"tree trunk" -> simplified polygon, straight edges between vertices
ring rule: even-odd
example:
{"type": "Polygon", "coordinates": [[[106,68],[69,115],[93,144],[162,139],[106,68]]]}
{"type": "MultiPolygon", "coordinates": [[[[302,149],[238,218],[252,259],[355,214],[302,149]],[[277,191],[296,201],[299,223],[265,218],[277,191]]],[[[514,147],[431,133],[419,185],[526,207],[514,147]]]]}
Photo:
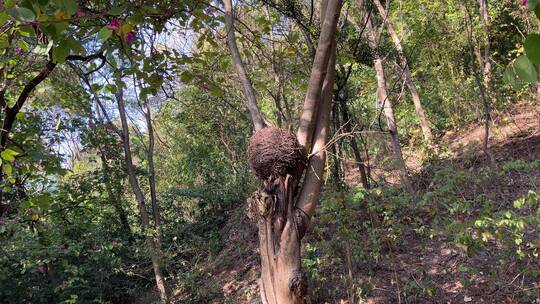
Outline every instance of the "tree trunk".
{"type": "Polygon", "coordinates": [[[149,234],[150,226],[149,216],[146,208],[145,199],[136,176],[135,167],[133,163],[130,145],[129,132],[129,127],[127,121],[122,89],[118,87],[118,92],[116,96],[122,128],[122,138],[125,155],[125,160],[129,182],[132,188],[138,204],[139,210],[141,214],[141,227],[146,239],[147,244],[151,258],[153,268],[157,287],[160,299],[166,303],[169,303],[169,300],[161,267],[161,251],[158,245],[157,239],[153,236],[149,234]]]}
{"type": "MultiPolygon", "coordinates": [[[[342,160],[341,153],[340,140],[336,140],[330,147],[328,147],[331,151],[332,161],[331,174],[333,184],[339,189],[341,181],[342,180],[341,176],[341,166],[342,160]]],[[[332,104],[332,108],[331,112],[332,118],[332,133],[335,134],[342,128],[340,128],[341,124],[339,115],[340,111],[339,109],[339,105],[337,102],[332,104]]]]}
{"type": "Polygon", "coordinates": [[[393,42],[399,57],[400,62],[403,69],[403,75],[405,78],[405,82],[411,94],[417,115],[420,121],[422,131],[425,139],[428,144],[432,144],[433,138],[429,122],[425,114],[417,88],[413,78],[399,37],[394,29],[393,25],[388,16],[388,13],[382,5],[380,0],[373,0],[374,3],[380,15],[385,22],[389,34],[393,42]]]}
{"type": "MultiPolygon", "coordinates": [[[[353,151],[354,158],[359,170],[361,182],[365,190],[370,188],[366,170],[366,167],[364,163],[354,134],[351,134],[349,141],[351,147],[353,151]]],[[[351,120],[349,116],[346,100],[342,99],[340,102],[341,113],[343,124],[344,131],[347,133],[352,133],[351,124],[351,120]]]]}
{"type": "Polygon", "coordinates": [[[313,131],[315,127],[321,94],[321,90],[326,79],[327,67],[329,59],[332,49],[331,45],[335,38],[337,21],[341,7],[341,0],[331,0],[328,7],[333,10],[334,3],[339,6],[337,14],[333,16],[334,11],[330,11],[329,18],[325,18],[322,26],[318,44],[314,59],[302,112],[300,119],[297,135],[300,144],[308,150],[311,146],[311,141],[313,137],[313,131]]]}
{"type": "Polygon", "coordinates": [[[342,0],[329,0],[327,7],[323,4],[322,12],[326,12],[312,72],[306,95],[307,106],[304,110],[298,133],[300,142],[312,153],[301,189],[297,187],[301,177],[287,175],[267,180],[264,187],[254,192],[248,201],[251,218],[257,221],[261,262],[261,278],[259,282],[262,301],[265,304],[304,304],[307,290],[306,278],[301,271],[301,241],[316,207],[322,187],[326,156],[326,148],[335,75],[335,33],[342,0]],[[313,140],[313,147],[304,145],[313,140]],[[324,81],[319,81],[322,74],[324,81]],[[298,199],[296,193],[300,192],[298,199]]]}
{"type": "Polygon", "coordinates": [[[483,151],[492,165],[494,164],[494,160],[489,150],[489,127],[491,119],[490,112],[489,102],[485,92],[485,88],[481,80],[480,75],[478,69],[474,63],[474,55],[475,51],[473,43],[472,30],[472,26],[470,14],[467,7],[462,4],[461,8],[465,16],[465,27],[467,34],[467,38],[469,50],[472,62],[472,67],[473,73],[480,95],[483,107],[484,121],[484,134],[482,146],[483,151]]]}
{"type": "Polygon", "coordinates": [[[269,206],[275,204],[279,206],[286,206],[281,213],[277,212],[268,217],[261,217],[258,221],[260,249],[261,253],[261,279],[260,283],[262,302],[268,304],[305,304],[304,298],[307,292],[307,284],[305,276],[301,273],[301,261],[300,256],[301,242],[311,215],[314,211],[322,186],[322,178],[326,156],[325,146],[328,134],[331,103],[333,87],[333,79],[336,73],[331,71],[335,65],[335,56],[333,53],[329,59],[327,76],[321,98],[321,103],[315,133],[317,135],[314,146],[313,151],[317,151],[313,157],[318,160],[312,164],[312,174],[308,174],[301,190],[300,198],[295,207],[294,201],[295,185],[298,181],[289,175],[274,181],[272,187],[267,187],[252,197],[252,202],[256,201],[259,206],[269,206]],[[280,218],[286,219],[284,224],[277,224],[280,218]],[[277,202],[272,202],[272,197],[277,197],[277,202]]]}
{"type": "Polygon", "coordinates": [[[484,52],[481,64],[482,64],[483,70],[484,85],[487,91],[487,94],[492,102],[496,102],[495,93],[493,87],[492,71],[491,60],[491,37],[490,33],[491,29],[491,25],[488,8],[488,0],[478,0],[479,8],[479,13],[482,24],[484,31],[484,52]]]}
{"type": "Polygon", "coordinates": [[[366,18],[370,18],[366,22],[366,28],[369,45],[373,54],[374,67],[376,74],[378,88],[377,93],[379,101],[383,104],[383,113],[385,116],[388,130],[390,134],[391,145],[395,163],[399,173],[400,180],[402,185],[407,191],[412,192],[413,190],[412,185],[409,179],[399,140],[398,131],[392,106],[392,102],[389,98],[386,86],[386,80],[382,58],[378,52],[377,31],[374,26],[372,20],[364,6],[362,0],[359,1],[359,2],[362,13],[366,18]]]}
{"type": "Polygon", "coordinates": [[[232,0],[224,0],[226,28],[227,33],[226,38],[228,47],[239,78],[243,88],[246,99],[246,104],[248,108],[255,130],[259,130],[265,127],[265,124],[261,114],[258,108],[256,99],[252,84],[246,72],[245,67],[240,55],[235,38],[233,9],[232,4],[232,0]]]}
{"type": "Polygon", "coordinates": [[[148,169],[149,177],[148,175],[148,180],[150,188],[151,202],[152,209],[155,229],[156,229],[157,237],[156,241],[159,248],[161,247],[161,239],[162,235],[161,230],[161,222],[159,206],[157,201],[154,159],[155,142],[154,135],[152,119],[151,108],[149,103],[147,99],[145,101],[145,116],[147,125],[147,129],[149,141],[147,153],[148,169]]]}

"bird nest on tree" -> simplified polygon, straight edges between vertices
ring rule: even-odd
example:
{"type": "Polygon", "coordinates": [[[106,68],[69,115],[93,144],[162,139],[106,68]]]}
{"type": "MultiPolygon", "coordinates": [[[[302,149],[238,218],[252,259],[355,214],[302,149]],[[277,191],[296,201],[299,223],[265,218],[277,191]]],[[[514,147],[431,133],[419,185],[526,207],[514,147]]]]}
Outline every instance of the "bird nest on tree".
{"type": "Polygon", "coordinates": [[[259,130],[251,137],[248,149],[248,159],[251,167],[258,178],[262,180],[269,180],[280,177],[284,177],[289,174],[296,178],[300,177],[306,162],[306,154],[305,150],[299,143],[295,135],[289,131],[284,129],[270,127],[259,130]]]}

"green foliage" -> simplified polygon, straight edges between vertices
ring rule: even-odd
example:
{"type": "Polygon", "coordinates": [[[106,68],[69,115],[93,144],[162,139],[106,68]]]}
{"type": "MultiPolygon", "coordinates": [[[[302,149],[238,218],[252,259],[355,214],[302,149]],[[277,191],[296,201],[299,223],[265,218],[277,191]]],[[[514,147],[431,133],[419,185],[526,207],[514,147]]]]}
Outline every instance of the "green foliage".
{"type": "MultiPolygon", "coordinates": [[[[531,33],[526,36],[523,47],[525,53],[512,62],[505,72],[505,80],[517,89],[518,89],[524,84],[531,84],[537,82],[538,78],[538,71],[540,67],[540,35],[536,33],[531,33]],[[516,75],[522,83],[516,79],[516,75]]],[[[540,2],[535,0],[533,1],[528,1],[528,9],[536,14],[537,18],[540,19],[540,2]]],[[[534,21],[538,23],[538,20],[534,21]]]]}
{"type": "MultiPolygon", "coordinates": [[[[3,122],[32,80],[48,66],[55,65],[44,80],[31,89],[0,152],[0,190],[5,213],[0,220],[0,299],[12,303],[96,303],[155,302],[153,272],[145,237],[161,235],[162,260],[167,285],[179,293],[180,303],[233,302],[211,278],[207,268],[230,242],[223,230],[233,209],[238,209],[257,184],[252,178],[246,160],[246,148],[252,129],[230,54],[223,40],[223,14],[216,6],[198,1],[156,1],[130,5],[121,1],[5,0],[0,15],[0,86],[3,122]],[[118,134],[117,97],[121,91],[126,105],[135,173],[151,218],[151,227],[140,227],[140,213],[127,175],[122,136],[118,134]],[[161,213],[161,227],[155,227],[151,209],[148,129],[145,123],[146,102],[150,105],[155,143],[154,155],[157,203],[161,213]]],[[[375,189],[348,188],[342,180],[340,156],[348,158],[347,138],[336,142],[337,175],[330,177],[312,232],[308,237],[302,262],[313,284],[311,294],[314,304],[344,297],[345,290],[359,299],[376,293],[377,282],[369,280],[355,281],[359,274],[373,275],[378,270],[372,265],[380,265],[416,237],[423,241],[444,236],[472,254],[500,247],[526,261],[538,257],[538,241],[529,233],[538,227],[538,195],[533,191],[504,208],[485,192],[471,198],[462,188],[514,174],[532,175],[538,170],[539,162],[512,161],[502,164],[500,172],[471,172],[450,167],[434,168],[426,189],[411,195],[386,183],[392,176],[393,161],[385,140],[385,122],[376,98],[376,81],[371,54],[363,35],[343,20],[338,35],[337,77],[348,82],[336,88],[335,99],[345,98],[352,121],[335,121],[331,131],[338,132],[345,123],[350,123],[355,131],[362,130],[362,148],[369,152],[375,189]]],[[[459,2],[417,0],[391,3],[389,18],[398,30],[428,118],[436,136],[481,117],[474,77],[475,58],[469,57],[459,2]]],[[[236,6],[238,45],[264,117],[271,124],[294,130],[298,123],[311,63],[318,32],[317,12],[302,4],[276,7],[239,1],[236,6]]],[[[533,22],[520,16],[518,4],[506,0],[490,3],[493,74],[493,108],[499,111],[516,99],[502,79],[526,93],[524,83],[536,81],[539,64],[539,35],[533,32],[522,38],[533,22]]],[[[425,147],[413,103],[392,63],[400,59],[385,31],[381,32],[378,52],[385,57],[386,75],[403,144],[416,152],[425,147]]],[[[426,275],[402,285],[410,303],[434,296],[434,283],[426,275]]],[[[483,52],[483,31],[477,15],[473,14],[475,47],[483,52]]],[[[539,1],[529,1],[530,15],[540,13],[539,1]]],[[[352,18],[358,17],[356,3],[348,3],[352,18]]]]}
{"type": "Polygon", "coordinates": [[[491,243],[495,243],[503,247],[506,251],[515,253],[520,260],[526,257],[533,258],[540,257],[540,238],[536,237],[526,237],[526,233],[532,229],[539,227],[540,223],[540,195],[533,191],[529,191],[528,195],[517,200],[513,204],[514,210],[503,210],[495,212],[487,209],[481,217],[470,222],[464,229],[464,234],[458,235],[457,241],[463,245],[470,251],[476,252],[485,248],[491,243]],[[526,211],[530,211],[530,213],[520,214],[516,212],[519,210],[526,211]]]}

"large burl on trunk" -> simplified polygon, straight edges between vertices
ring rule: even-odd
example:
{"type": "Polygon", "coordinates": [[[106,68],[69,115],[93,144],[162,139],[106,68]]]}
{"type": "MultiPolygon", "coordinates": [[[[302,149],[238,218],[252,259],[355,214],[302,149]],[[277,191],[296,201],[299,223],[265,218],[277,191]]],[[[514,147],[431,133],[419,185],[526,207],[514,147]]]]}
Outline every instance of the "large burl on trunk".
{"type": "Polygon", "coordinates": [[[295,199],[297,195],[298,183],[306,164],[306,153],[304,149],[299,143],[295,135],[286,130],[277,128],[264,128],[254,134],[250,140],[248,151],[249,162],[256,176],[263,181],[263,186],[252,194],[248,201],[248,216],[257,223],[259,234],[261,262],[261,278],[260,285],[262,301],[266,304],[291,303],[303,303],[307,288],[307,282],[301,271],[300,248],[300,242],[304,234],[309,218],[301,209],[295,206],[295,199]]]}
{"type": "Polygon", "coordinates": [[[248,158],[255,175],[263,182],[263,186],[253,193],[248,200],[248,214],[257,224],[259,232],[261,263],[260,291],[263,304],[302,304],[307,291],[307,282],[301,271],[300,246],[310,219],[316,208],[323,183],[327,139],[335,73],[336,44],[335,35],[342,4],[342,0],[321,0],[321,30],[314,58],[303,108],[300,118],[297,136],[286,130],[278,128],[264,128],[265,124],[256,103],[254,92],[239,54],[234,35],[234,14],[231,0],[224,0],[228,45],[240,79],[244,88],[247,106],[256,132],[251,138],[248,150],[248,158]],[[311,154],[307,160],[306,152],[311,154]]]}

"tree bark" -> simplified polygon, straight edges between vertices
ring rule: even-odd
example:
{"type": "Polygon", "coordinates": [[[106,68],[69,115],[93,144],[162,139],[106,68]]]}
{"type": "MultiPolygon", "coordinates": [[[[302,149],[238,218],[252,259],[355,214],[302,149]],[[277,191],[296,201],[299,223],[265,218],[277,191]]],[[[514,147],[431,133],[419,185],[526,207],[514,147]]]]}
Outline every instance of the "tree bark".
{"type": "Polygon", "coordinates": [[[403,71],[403,75],[405,78],[405,82],[411,94],[417,115],[419,119],[424,138],[428,144],[433,144],[433,138],[430,126],[424,110],[421,101],[416,85],[409,68],[408,61],[406,57],[399,37],[394,29],[393,25],[388,16],[388,13],[379,0],[373,0],[373,1],[380,15],[385,22],[387,29],[396,49],[403,71]]]}
{"type": "Polygon", "coordinates": [[[145,111],[144,111],[146,120],[149,143],[147,152],[148,170],[149,175],[148,180],[150,188],[151,203],[154,222],[154,226],[156,230],[157,236],[157,246],[160,248],[162,234],[161,229],[161,220],[159,206],[157,201],[156,184],[155,174],[154,159],[155,141],[153,128],[152,115],[151,108],[148,100],[146,98],[145,103],[145,111]]]}
{"type": "Polygon", "coordinates": [[[251,82],[246,72],[245,67],[240,55],[235,38],[233,9],[232,4],[232,0],[224,0],[225,11],[226,35],[227,44],[230,51],[233,62],[237,71],[238,76],[242,85],[246,99],[246,104],[256,131],[265,127],[265,124],[257,105],[257,101],[255,95],[251,82]]]}
{"type": "Polygon", "coordinates": [[[304,304],[307,290],[306,279],[301,270],[301,242],[310,219],[316,207],[322,187],[326,153],[326,147],[329,125],[331,104],[335,74],[335,33],[341,5],[341,0],[329,0],[327,8],[320,11],[326,12],[322,28],[322,32],[317,51],[315,63],[311,75],[306,99],[311,110],[305,111],[301,123],[305,125],[298,130],[302,137],[304,146],[314,138],[311,156],[302,187],[297,191],[297,186],[300,180],[298,176],[287,175],[265,181],[265,186],[254,192],[248,201],[249,213],[251,218],[257,221],[261,259],[261,277],[259,283],[262,301],[266,304],[304,304]],[[321,56],[321,52],[328,55],[326,60],[321,56]],[[313,128],[310,134],[306,134],[307,128],[313,128]],[[324,74],[323,81],[318,78],[324,74]],[[296,193],[300,192],[298,199],[296,193]],[[318,111],[313,110],[318,107],[318,111]]]}
{"type": "MultiPolygon", "coordinates": [[[[353,151],[354,158],[359,170],[362,185],[365,189],[369,189],[370,187],[367,175],[366,168],[364,163],[354,134],[350,134],[349,143],[353,151]]],[[[344,100],[340,100],[340,106],[342,119],[344,126],[344,130],[347,134],[352,132],[351,125],[351,119],[350,119],[346,100],[342,99],[344,100]]]]}
{"type": "Polygon", "coordinates": [[[461,4],[461,8],[465,16],[465,27],[467,34],[467,38],[470,56],[471,56],[473,74],[478,87],[483,107],[484,121],[484,135],[483,139],[482,148],[484,153],[487,157],[491,164],[494,164],[494,160],[489,150],[489,127],[491,119],[489,102],[486,93],[485,88],[483,84],[478,70],[474,60],[474,55],[475,51],[473,43],[472,30],[472,26],[470,13],[467,7],[463,4],[461,4]]]}
{"type": "Polygon", "coordinates": [[[483,57],[480,63],[482,65],[483,71],[484,85],[487,91],[487,95],[492,102],[495,102],[495,93],[493,89],[492,69],[491,62],[491,33],[491,23],[489,15],[488,4],[488,0],[477,0],[479,5],[479,12],[480,18],[484,32],[484,52],[483,57]]]}
{"type": "Polygon", "coordinates": [[[323,24],[321,28],[321,32],[312,67],[306,95],[297,133],[298,140],[308,151],[311,146],[311,141],[313,137],[313,131],[317,117],[318,107],[321,95],[321,91],[326,77],[328,63],[331,51],[331,45],[336,33],[336,27],[339,16],[339,11],[341,8],[341,1],[333,0],[329,2],[327,14],[328,17],[323,19],[323,24]],[[340,2],[335,6],[334,2],[340,2]]]}
{"type": "Polygon", "coordinates": [[[364,18],[369,18],[366,22],[366,28],[368,39],[368,43],[373,54],[373,61],[376,74],[378,88],[377,93],[379,101],[383,104],[383,113],[385,116],[387,127],[390,134],[390,139],[395,163],[398,170],[401,184],[407,191],[412,192],[413,188],[408,175],[399,140],[398,131],[393,111],[392,102],[389,98],[386,85],[386,79],[383,64],[383,60],[378,52],[377,31],[374,26],[372,19],[363,4],[362,0],[358,2],[364,18]]]}
{"type": "Polygon", "coordinates": [[[161,251],[159,247],[159,243],[155,237],[151,235],[149,230],[151,229],[150,222],[143,193],[140,187],[136,174],[135,167],[133,163],[130,145],[129,127],[128,125],[123,97],[123,93],[121,88],[118,88],[118,94],[117,92],[116,97],[122,128],[122,139],[129,182],[136,198],[141,216],[141,227],[146,239],[147,244],[151,258],[153,268],[157,287],[160,299],[166,303],[169,303],[168,295],[161,267],[161,251]]]}

